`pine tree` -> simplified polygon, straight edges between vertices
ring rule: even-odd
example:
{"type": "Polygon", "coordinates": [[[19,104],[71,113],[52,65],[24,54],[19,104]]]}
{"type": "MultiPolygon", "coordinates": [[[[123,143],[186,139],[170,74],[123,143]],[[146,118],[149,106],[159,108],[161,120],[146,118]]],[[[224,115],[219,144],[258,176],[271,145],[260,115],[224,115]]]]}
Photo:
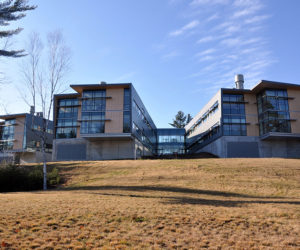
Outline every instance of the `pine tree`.
{"type": "Polygon", "coordinates": [[[173,123],[170,123],[170,125],[176,128],[184,128],[186,124],[186,122],[185,122],[187,117],[186,116],[184,113],[185,112],[179,111],[178,112],[176,115],[174,120],[173,118],[173,123]]]}
{"type": "Polygon", "coordinates": [[[188,113],[186,121],[186,125],[194,118],[189,114],[188,113]]]}
{"type": "MultiPolygon", "coordinates": [[[[1,2],[0,3],[0,26],[8,26],[9,22],[18,20],[24,17],[25,17],[24,11],[32,10],[36,8],[36,6],[31,6],[27,4],[27,0],[6,0],[1,2]]],[[[13,57],[20,57],[25,55],[23,50],[7,50],[4,48],[0,50],[0,56],[13,57]]],[[[7,38],[8,38],[21,32],[23,28],[16,28],[18,29],[10,30],[0,30],[0,39],[7,38]]]]}

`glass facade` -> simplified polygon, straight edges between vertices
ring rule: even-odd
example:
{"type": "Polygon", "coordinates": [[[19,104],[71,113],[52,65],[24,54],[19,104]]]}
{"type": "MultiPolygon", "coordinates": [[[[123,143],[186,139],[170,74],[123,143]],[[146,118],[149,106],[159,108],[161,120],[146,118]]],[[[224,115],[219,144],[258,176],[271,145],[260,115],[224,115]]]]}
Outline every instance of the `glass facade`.
{"type": "Polygon", "coordinates": [[[136,93],[133,88],[133,95],[131,119],[132,119],[132,132],[149,150],[150,151],[154,154],[156,153],[156,143],[157,141],[156,128],[149,115],[145,109],[144,109],[142,104],[136,93]]]}
{"type": "Polygon", "coordinates": [[[158,142],[161,143],[184,143],[184,136],[172,135],[159,135],[158,138],[158,142]]]}
{"type": "Polygon", "coordinates": [[[284,132],[289,133],[291,132],[290,119],[287,90],[268,89],[263,91],[257,95],[257,101],[259,121],[260,136],[269,132],[284,132]]]}
{"type": "Polygon", "coordinates": [[[82,98],[82,108],[81,121],[82,119],[81,128],[81,134],[89,134],[104,133],[105,125],[105,119],[106,97],[106,90],[104,89],[102,90],[89,90],[83,91],[82,98]]]}
{"type": "Polygon", "coordinates": [[[0,150],[11,150],[13,149],[14,133],[16,121],[15,119],[5,120],[4,126],[2,132],[0,146],[0,150]]]}
{"type": "Polygon", "coordinates": [[[246,136],[247,134],[246,120],[245,111],[245,107],[244,96],[241,94],[223,94],[223,99],[222,97],[223,103],[223,135],[246,136]]]}
{"type": "Polygon", "coordinates": [[[157,129],[157,138],[158,136],[157,145],[157,154],[160,155],[165,155],[184,154],[185,152],[185,129],[157,129]]]}
{"type": "Polygon", "coordinates": [[[123,122],[123,132],[126,133],[130,133],[131,131],[131,97],[130,90],[129,88],[125,88],[124,91],[124,99],[123,122]]]}
{"type": "Polygon", "coordinates": [[[77,128],[78,106],[78,101],[77,97],[72,99],[62,99],[58,100],[57,116],[56,125],[56,138],[75,138],[77,133],[77,128]]]}

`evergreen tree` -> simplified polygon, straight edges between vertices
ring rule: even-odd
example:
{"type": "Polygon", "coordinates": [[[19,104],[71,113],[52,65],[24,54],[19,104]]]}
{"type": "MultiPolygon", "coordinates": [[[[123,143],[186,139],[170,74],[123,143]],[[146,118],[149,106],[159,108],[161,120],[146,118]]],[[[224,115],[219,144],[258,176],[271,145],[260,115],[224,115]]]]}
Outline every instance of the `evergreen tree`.
{"type": "Polygon", "coordinates": [[[187,118],[185,114],[183,113],[185,112],[179,111],[178,112],[175,117],[175,119],[173,119],[173,123],[168,123],[172,126],[176,128],[184,128],[186,124],[186,120],[187,118]]]}
{"type": "MultiPolygon", "coordinates": [[[[0,2],[0,26],[8,26],[9,22],[18,20],[24,17],[25,17],[24,11],[32,10],[36,8],[36,6],[31,6],[27,4],[27,0],[6,0],[0,2]]],[[[5,48],[1,48],[0,51],[0,56],[13,57],[20,57],[25,55],[23,50],[6,50],[5,48]]],[[[8,38],[21,32],[22,28],[16,28],[18,29],[10,30],[0,30],[0,39],[7,38],[8,38]]]]}
{"type": "Polygon", "coordinates": [[[186,125],[194,118],[189,114],[188,113],[186,121],[186,125]]]}

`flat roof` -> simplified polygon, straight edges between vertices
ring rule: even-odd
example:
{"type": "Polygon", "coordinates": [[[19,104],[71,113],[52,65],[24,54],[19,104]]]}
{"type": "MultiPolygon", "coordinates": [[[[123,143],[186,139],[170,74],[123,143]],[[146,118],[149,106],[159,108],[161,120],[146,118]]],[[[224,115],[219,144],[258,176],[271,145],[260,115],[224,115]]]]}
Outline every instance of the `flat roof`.
{"type": "Polygon", "coordinates": [[[104,84],[94,84],[76,85],[70,85],[70,87],[79,93],[80,93],[84,90],[92,90],[101,89],[112,88],[123,87],[127,87],[132,85],[132,83],[106,83],[104,84]]]}
{"type": "Polygon", "coordinates": [[[300,85],[298,84],[287,83],[274,81],[266,80],[261,80],[260,82],[251,89],[251,91],[255,93],[259,92],[264,89],[269,88],[283,88],[281,89],[291,88],[300,89],[300,85]]]}
{"type": "Polygon", "coordinates": [[[279,89],[285,89],[287,88],[300,89],[300,85],[298,84],[287,83],[274,81],[266,80],[261,80],[251,89],[245,89],[227,88],[222,88],[220,89],[224,92],[222,93],[242,93],[240,94],[247,93],[257,93],[264,89],[270,88],[271,90],[272,88],[279,89]]]}
{"type": "Polygon", "coordinates": [[[62,98],[77,97],[81,95],[78,93],[66,93],[62,94],[55,94],[54,97],[57,98],[55,97],[62,98]]]}
{"type": "Polygon", "coordinates": [[[29,113],[21,113],[17,114],[14,114],[0,115],[0,119],[4,120],[9,119],[20,117],[23,117],[27,115],[29,113]]]}

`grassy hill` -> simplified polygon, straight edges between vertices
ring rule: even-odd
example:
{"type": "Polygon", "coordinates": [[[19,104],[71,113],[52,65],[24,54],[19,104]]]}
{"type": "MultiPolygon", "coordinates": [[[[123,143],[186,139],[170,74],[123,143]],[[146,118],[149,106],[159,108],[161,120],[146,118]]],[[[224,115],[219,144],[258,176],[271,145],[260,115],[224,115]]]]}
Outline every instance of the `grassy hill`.
{"type": "Polygon", "coordinates": [[[106,249],[193,248],[209,248],[214,249],[229,248],[248,249],[259,248],[300,249],[300,160],[272,159],[200,159],[198,160],[152,160],[52,163],[50,167],[57,166],[65,182],[59,189],[48,191],[9,193],[0,193],[0,243],[3,249],[10,248],[85,249],[102,248],[106,249]]]}

